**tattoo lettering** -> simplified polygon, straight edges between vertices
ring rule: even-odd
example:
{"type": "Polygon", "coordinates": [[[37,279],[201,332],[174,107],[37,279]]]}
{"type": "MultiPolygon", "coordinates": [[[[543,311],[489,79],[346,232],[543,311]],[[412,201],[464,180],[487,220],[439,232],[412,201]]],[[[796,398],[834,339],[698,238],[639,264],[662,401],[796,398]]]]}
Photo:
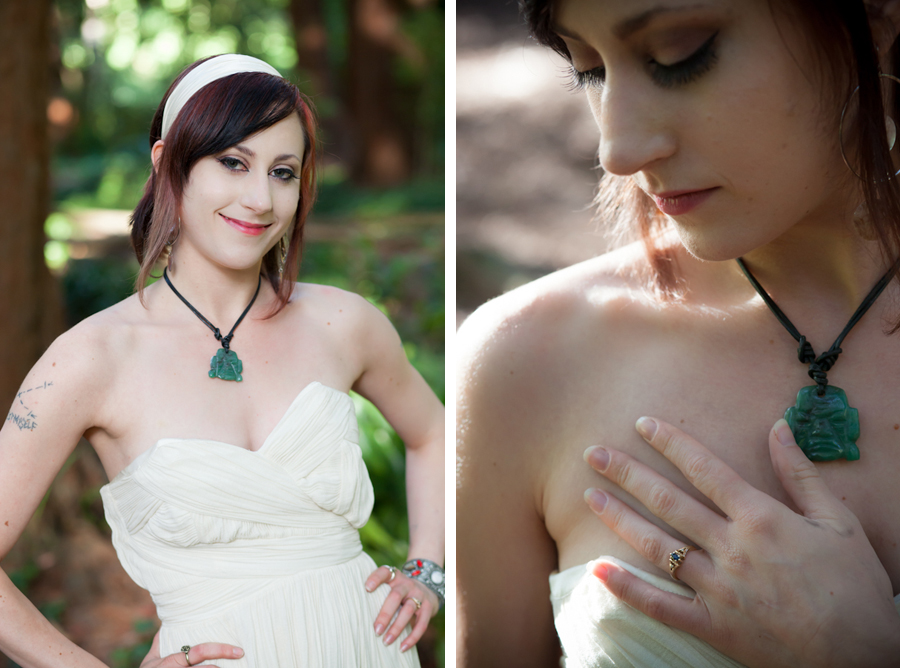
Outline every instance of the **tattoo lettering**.
{"type": "Polygon", "coordinates": [[[37,417],[31,409],[26,403],[26,400],[31,398],[28,395],[32,392],[49,388],[54,383],[45,381],[42,385],[21,391],[17,395],[16,402],[6,418],[6,422],[11,422],[21,430],[28,430],[33,431],[37,426],[37,417]]]}
{"type": "Polygon", "coordinates": [[[32,431],[37,427],[36,416],[31,411],[24,417],[10,411],[6,419],[7,422],[11,422],[17,426],[21,430],[28,430],[32,431]]]}

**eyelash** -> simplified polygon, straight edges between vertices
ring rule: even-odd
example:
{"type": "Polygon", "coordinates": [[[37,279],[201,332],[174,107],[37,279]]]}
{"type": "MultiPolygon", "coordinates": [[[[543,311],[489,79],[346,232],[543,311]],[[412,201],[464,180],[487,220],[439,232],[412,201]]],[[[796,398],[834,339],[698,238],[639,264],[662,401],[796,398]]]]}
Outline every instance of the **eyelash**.
{"type": "MultiPolygon", "coordinates": [[[[294,180],[300,179],[290,168],[276,168],[272,173],[277,180],[285,183],[294,180]]],[[[240,171],[240,168],[247,169],[242,161],[236,158],[228,156],[217,159],[225,168],[231,171],[240,171]]]]}
{"type": "MultiPolygon", "coordinates": [[[[718,32],[716,32],[694,52],[682,61],[669,65],[663,65],[652,60],[648,62],[650,74],[655,83],[664,88],[674,88],[691,83],[708,72],[717,63],[718,55],[714,47],[718,32]]],[[[571,66],[569,88],[573,90],[580,90],[590,87],[602,87],[605,81],[605,68],[599,67],[584,71],[579,71],[571,66]]]]}

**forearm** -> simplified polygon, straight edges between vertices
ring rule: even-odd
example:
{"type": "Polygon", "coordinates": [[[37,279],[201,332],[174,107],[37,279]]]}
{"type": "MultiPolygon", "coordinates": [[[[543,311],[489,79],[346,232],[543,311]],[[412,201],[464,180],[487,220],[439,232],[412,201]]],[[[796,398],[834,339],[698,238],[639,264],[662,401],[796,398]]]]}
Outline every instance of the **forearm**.
{"type": "Polygon", "coordinates": [[[406,458],[406,483],[410,538],[409,558],[425,558],[443,566],[445,545],[444,484],[444,438],[442,428],[438,434],[436,428],[434,437],[414,448],[407,447],[406,458]]]}
{"type": "Polygon", "coordinates": [[[24,668],[106,668],[103,663],[80,648],[62,635],[13,584],[4,571],[0,570],[0,650],[16,663],[24,668]]]}

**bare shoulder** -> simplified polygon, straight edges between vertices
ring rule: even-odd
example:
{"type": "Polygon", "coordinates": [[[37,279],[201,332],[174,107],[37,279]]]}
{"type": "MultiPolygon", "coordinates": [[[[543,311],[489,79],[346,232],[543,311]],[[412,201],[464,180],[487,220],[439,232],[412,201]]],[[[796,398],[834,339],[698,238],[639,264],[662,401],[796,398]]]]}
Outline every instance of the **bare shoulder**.
{"type": "Polygon", "coordinates": [[[363,324],[370,323],[374,320],[381,321],[386,319],[377,307],[360,295],[351,291],[328,285],[309,283],[296,283],[291,299],[292,303],[302,304],[304,312],[308,315],[328,315],[333,314],[355,324],[363,324]]]}
{"type": "Polygon", "coordinates": [[[558,271],[516,289],[481,306],[463,324],[458,333],[458,346],[460,362],[458,381],[464,392],[474,384],[488,383],[513,392],[526,391],[543,395],[543,387],[552,394],[559,392],[554,381],[569,379],[583,362],[579,357],[585,350],[596,347],[605,338],[615,337],[621,322],[652,310],[651,299],[643,288],[640,271],[646,262],[642,247],[635,244],[558,271]]]}
{"type": "Polygon", "coordinates": [[[558,663],[558,642],[554,634],[548,577],[558,566],[557,548],[547,527],[545,493],[555,451],[570,441],[572,401],[582,401],[586,393],[579,386],[586,365],[598,363],[592,352],[606,339],[617,337],[615,320],[633,317],[622,314],[646,299],[638,279],[644,251],[639,247],[629,247],[556,272],[510,292],[482,306],[465,321],[458,332],[457,409],[457,518],[460,529],[457,542],[461,648],[468,665],[546,666],[558,663]],[[484,563],[504,563],[503,569],[484,569],[484,563]]]}
{"type": "Polygon", "coordinates": [[[300,306],[296,311],[299,317],[316,319],[329,328],[346,343],[351,343],[363,336],[370,343],[381,337],[400,340],[387,316],[376,306],[359,294],[333,286],[309,283],[296,283],[291,302],[300,306]]]}
{"type": "Polygon", "coordinates": [[[640,271],[645,262],[642,248],[634,244],[552,273],[492,300],[478,308],[463,324],[459,331],[459,343],[463,365],[494,350],[500,355],[514,353],[529,354],[541,352],[541,358],[551,362],[558,349],[548,345],[551,340],[561,343],[583,335],[586,327],[594,331],[598,319],[613,318],[627,305],[646,304],[648,300],[639,277],[640,271]]]}
{"type": "Polygon", "coordinates": [[[125,303],[138,300],[136,296],[86,318],[59,336],[51,345],[42,358],[56,373],[70,377],[72,381],[78,380],[79,384],[92,386],[108,382],[115,374],[118,363],[132,341],[132,326],[135,319],[134,305],[125,303]]]}

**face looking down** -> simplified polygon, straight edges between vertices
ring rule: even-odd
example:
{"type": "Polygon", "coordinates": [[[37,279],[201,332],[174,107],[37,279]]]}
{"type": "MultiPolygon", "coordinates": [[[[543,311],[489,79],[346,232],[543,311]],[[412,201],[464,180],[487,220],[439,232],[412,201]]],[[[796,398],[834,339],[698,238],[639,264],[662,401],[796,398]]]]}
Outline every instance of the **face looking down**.
{"type": "Polygon", "coordinates": [[[223,266],[234,269],[250,268],[288,232],[296,214],[300,193],[300,178],[305,141],[300,121],[295,113],[220,153],[202,158],[193,167],[184,191],[180,211],[182,222],[178,243],[178,254],[198,253],[223,266]]]}
{"type": "Polygon", "coordinates": [[[720,260],[735,258],[785,235],[849,220],[856,195],[855,185],[841,157],[837,128],[841,104],[821,75],[821,59],[799,22],[780,10],[775,15],[767,0],[559,0],[554,7],[554,28],[566,44],[571,56],[573,86],[584,89],[600,132],[599,158],[605,172],[631,178],[673,222],[686,248],[701,259],[720,260]]]}

